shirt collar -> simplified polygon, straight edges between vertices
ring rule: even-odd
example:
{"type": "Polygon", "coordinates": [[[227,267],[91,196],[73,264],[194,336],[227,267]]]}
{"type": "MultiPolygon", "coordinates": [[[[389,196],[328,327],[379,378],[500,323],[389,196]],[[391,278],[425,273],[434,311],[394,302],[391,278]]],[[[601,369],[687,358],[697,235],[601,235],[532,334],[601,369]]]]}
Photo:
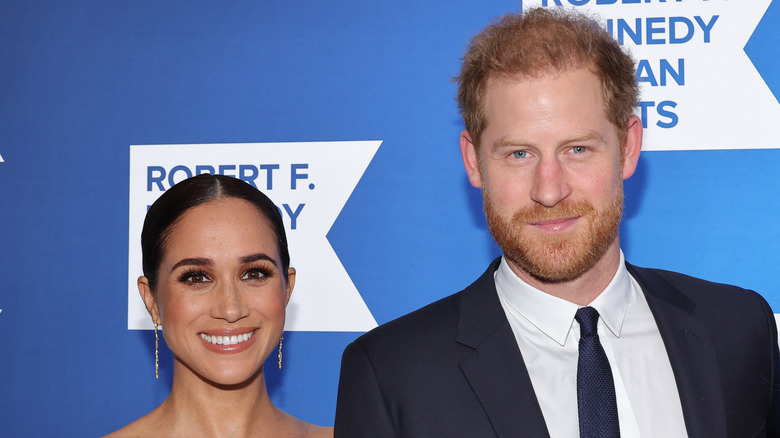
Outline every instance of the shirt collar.
{"type": "MultiPolygon", "coordinates": [[[[576,313],[581,306],[546,293],[526,283],[512,271],[503,256],[501,262],[494,276],[497,292],[508,305],[538,329],[559,344],[564,346],[576,313]]],[[[619,337],[632,292],[630,276],[625,266],[624,256],[621,249],[619,265],[617,271],[608,285],[589,305],[598,311],[604,324],[614,336],[619,337]]]]}

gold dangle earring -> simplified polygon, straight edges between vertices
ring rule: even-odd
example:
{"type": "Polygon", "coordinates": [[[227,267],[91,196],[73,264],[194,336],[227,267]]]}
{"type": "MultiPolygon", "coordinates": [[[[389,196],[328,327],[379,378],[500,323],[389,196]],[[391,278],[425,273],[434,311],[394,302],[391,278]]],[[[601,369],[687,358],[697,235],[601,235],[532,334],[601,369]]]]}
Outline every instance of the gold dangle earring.
{"type": "Polygon", "coordinates": [[[159,344],[158,325],[156,321],[153,321],[154,325],[155,339],[155,378],[159,380],[159,344]]]}
{"type": "Polygon", "coordinates": [[[279,343],[277,359],[278,359],[278,369],[281,370],[282,368],[282,350],[283,334],[280,338],[279,343]]]}

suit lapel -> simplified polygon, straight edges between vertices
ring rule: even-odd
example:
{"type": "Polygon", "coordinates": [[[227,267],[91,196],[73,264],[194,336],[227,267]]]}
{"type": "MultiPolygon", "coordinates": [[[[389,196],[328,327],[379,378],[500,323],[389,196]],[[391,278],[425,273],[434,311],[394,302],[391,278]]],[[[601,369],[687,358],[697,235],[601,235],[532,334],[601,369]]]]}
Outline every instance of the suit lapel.
{"type": "MultiPolygon", "coordinates": [[[[479,400],[499,437],[515,437],[520,436],[549,437],[544,418],[535,395],[531,381],[513,334],[497,296],[493,275],[500,260],[496,260],[480,278],[466,290],[462,297],[456,342],[469,349],[468,357],[461,362],[460,367],[479,400]]],[[[695,317],[695,304],[671,284],[651,271],[627,264],[628,269],[641,286],[657,324],[670,360],[681,401],[687,431],[690,438],[705,438],[726,437],[725,411],[720,373],[710,333],[706,326],[695,317]]]]}
{"type": "Polygon", "coordinates": [[[671,284],[650,270],[635,267],[627,263],[629,271],[641,286],[657,324],[666,348],[674,374],[682,406],[687,431],[691,438],[699,437],[708,438],[725,436],[726,426],[725,421],[726,415],[719,369],[710,332],[695,316],[695,304],[671,284]]]}
{"type": "Polygon", "coordinates": [[[493,262],[487,272],[466,290],[461,300],[460,315],[456,341],[469,349],[465,360],[461,362],[460,367],[486,413],[498,437],[516,437],[520,436],[549,437],[545,422],[537,400],[526,368],[512,331],[497,296],[493,276],[500,259],[493,262]]]}

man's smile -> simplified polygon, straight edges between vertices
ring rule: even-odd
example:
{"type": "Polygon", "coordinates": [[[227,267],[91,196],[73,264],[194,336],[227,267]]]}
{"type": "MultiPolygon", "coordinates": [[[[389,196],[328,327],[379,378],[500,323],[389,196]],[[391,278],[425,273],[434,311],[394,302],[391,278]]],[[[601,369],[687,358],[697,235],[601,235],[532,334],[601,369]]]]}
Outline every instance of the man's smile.
{"type": "Polygon", "coordinates": [[[548,232],[557,232],[564,231],[574,226],[579,220],[582,216],[574,216],[576,217],[571,217],[555,219],[551,219],[533,222],[529,223],[532,227],[548,232]]]}

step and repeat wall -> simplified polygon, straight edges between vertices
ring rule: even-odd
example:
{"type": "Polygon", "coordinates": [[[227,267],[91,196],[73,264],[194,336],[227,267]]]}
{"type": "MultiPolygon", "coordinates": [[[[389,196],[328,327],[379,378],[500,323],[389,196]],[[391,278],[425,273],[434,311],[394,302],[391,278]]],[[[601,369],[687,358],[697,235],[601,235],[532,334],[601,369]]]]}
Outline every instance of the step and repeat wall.
{"type": "Polygon", "coordinates": [[[298,281],[288,308],[283,369],[277,371],[275,354],[265,367],[271,398],[281,409],[310,422],[332,425],[342,348],[365,331],[465,287],[500,253],[485,227],[480,192],[469,185],[459,156],[458,137],[463,126],[454,100],[459,60],[471,36],[500,14],[533,6],[578,8],[599,14],[609,30],[636,57],[643,96],[637,112],[647,130],[637,173],[626,184],[626,207],[620,240],[627,259],[636,265],[668,269],[756,290],[780,313],[780,200],[780,135],[780,55],[780,3],[769,0],[598,0],[370,2],[360,1],[69,1],[0,1],[0,436],[98,436],[121,427],[155,408],[170,391],[173,363],[170,351],[162,346],[160,380],[154,379],[154,333],[135,286],[140,270],[140,228],[148,205],[175,183],[198,173],[221,173],[251,182],[270,196],[283,214],[298,281]]]}

